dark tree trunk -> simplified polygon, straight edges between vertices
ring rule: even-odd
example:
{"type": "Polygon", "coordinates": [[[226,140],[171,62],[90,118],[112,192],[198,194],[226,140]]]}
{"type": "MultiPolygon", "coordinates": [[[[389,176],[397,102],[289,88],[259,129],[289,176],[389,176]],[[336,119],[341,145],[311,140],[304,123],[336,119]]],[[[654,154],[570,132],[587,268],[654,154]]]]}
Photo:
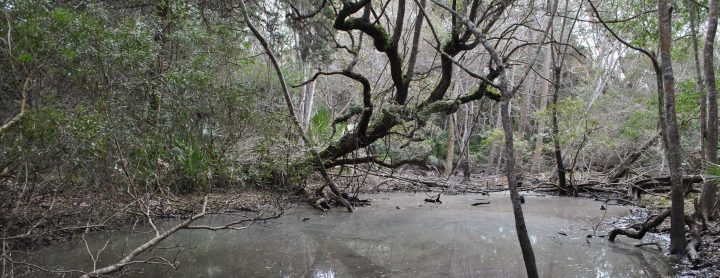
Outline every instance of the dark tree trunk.
{"type": "Polygon", "coordinates": [[[513,140],[513,134],[509,110],[509,99],[502,102],[501,109],[501,115],[505,141],[505,153],[506,163],[505,168],[508,181],[516,228],[528,277],[538,277],[537,269],[534,254],[525,223],[524,216],[522,209],[521,199],[517,187],[518,182],[515,170],[515,154],[513,140]]]}
{"type": "MultiPolygon", "coordinates": [[[[704,70],[708,95],[707,139],[705,152],[707,161],[711,163],[717,164],[718,128],[718,124],[717,119],[718,115],[717,106],[717,91],[715,83],[714,56],[714,41],[716,33],[718,20],[718,5],[717,0],[711,0],[710,5],[710,13],[708,21],[708,26],[704,49],[704,70]]],[[[706,221],[712,219],[717,192],[717,184],[713,181],[708,181],[704,185],[699,204],[700,206],[701,214],[706,221]]]]}
{"type": "Polygon", "coordinates": [[[560,144],[559,131],[557,112],[557,105],[559,96],[560,84],[560,80],[561,68],[556,66],[553,71],[554,81],[554,88],[552,104],[552,121],[554,150],[559,186],[561,189],[561,195],[569,195],[569,189],[567,184],[566,173],[562,157],[562,153],[560,144]]]}
{"type": "Polygon", "coordinates": [[[658,0],[658,13],[661,65],[663,76],[663,86],[665,97],[665,108],[667,124],[667,143],[666,154],[669,166],[671,181],[671,198],[672,202],[671,209],[671,229],[670,234],[671,240],[670,249],[670,253],[679,255],[684,254],[687,243],[685,236],[684,205],[684,193],[682,181],[682,176],[680,152],[680,140],[677,123],[675,108],[675,101],[674,78],[671,55],[672,40],[671,23],[671,6],[668,0],[658,0]]]}

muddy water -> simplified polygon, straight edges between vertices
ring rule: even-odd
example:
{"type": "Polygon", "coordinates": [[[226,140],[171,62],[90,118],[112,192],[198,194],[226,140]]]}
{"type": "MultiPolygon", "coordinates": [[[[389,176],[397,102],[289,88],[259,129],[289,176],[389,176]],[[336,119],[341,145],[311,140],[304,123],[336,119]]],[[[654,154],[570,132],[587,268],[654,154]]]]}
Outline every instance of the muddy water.
{"type": "MultiPolygon", "coordinates": [[[[506,193],[489,196],[471,195],[443,196],[443,204],[424,203],[425,194],[366,195],[373,200],[373,206],[357,209],[356,213],[347,213],[340,210],[326,214],[304,207],[294,209],[279,219],[241,231],[181,231],[148,254],[179,262],[179,269],[173,270],[167,266],[135,265],[131,277],[524,277],[525,272],[514,226],[512,211],[506,193]],[[479,200],[492,202],[488,205],[469,206],[479,200]]],[[[600,210],[601,203],[583,199],[547,197],[528,197],[524,209],[541,277],[659,277],[672,275],[670,264],[659,250],[634,247],[631,240],[610,244],[603,238],[587,238],[602,218],[606,220],[626,214],[629,208],[612,206],[606,211],[600,210]]],[[[91,267],[85,246],[77,242],[53,247],[44,254],[46,262],[77,269],[91,267]]],[[[101,254],[100,266],[117,256],[126,247],[127,235],[120,233],[98,235],[91,240],[91,247],[100,248],[109,240],[108,246],[101,254]]],[[[610,226],[602,223],[596,233],[603,236],[610,226]]],[[[133,236],[128,242],[137,241],[139,236],[133,236]]]]}

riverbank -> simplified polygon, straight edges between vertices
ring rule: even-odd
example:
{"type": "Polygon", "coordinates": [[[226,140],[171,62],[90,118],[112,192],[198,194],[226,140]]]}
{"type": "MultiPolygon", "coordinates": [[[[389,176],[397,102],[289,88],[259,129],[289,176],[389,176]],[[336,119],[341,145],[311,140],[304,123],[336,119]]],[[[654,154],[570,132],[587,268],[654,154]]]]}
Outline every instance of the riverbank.
{"type": "MultiPolygon", "coordinates": [[[[516,277],[524,275],[517,238],[507,193],[447,195],[442,203],[426,203],[426,193],[391,193],[363,194],[359,197],[371,200],[373,206],[357,208],[356,213],[348,213],[339,208],[325,213],[303,204],[291,208],[280,218],[259,223],[241,231],[223,231],[193,230],[181,231],[154,249],[148,256],[165,258],[177,263],[178,270],[162,265],[138,265],[134,268],[147,276],[161,277],[175,275],[182,270],[183,276],[224,277],[239,273],[256,277],[297,276],[404,277],[516,277]]],[[[636,248],[627,243],[610,243],[600,237],[587,235],[601,235],[613,227],[603,220],[627,214],[628,207],[611,206],[605,210],[600,209],[601,202],[580,198],[528,196],[525,204],[528,226],[538,260],[538,268],[544,277],[594,276],[599,272],[613,277],[664,276],[672,275],[674,270],[661,252],[636,248]]],[[[119,231],[114,233],[103,233],[86,237],[91,248],[99,248],[109,241],[103,255],[110,261],[127,245],[132,246],[149,235],[128,236],[127,232],[119,231]]],[[[44,251],[47,264],[62,261],[77,267],[89,267],[87,251],[83,242],[69,242],[44,251]]],[[[210,225],[224,223],[228,220],[218,215],[204,224],[210,225]]]]}
{"type": "MultiPolygon", "coordinates": [[[[117,196],[97,195],[77,195],[63,199],[57,198],[48,203],[40,203],[40,209],[24,211],[37,213],[40,225],[30,226],[29,233],[20,234],[15,242],[25,244],[32,250],[53,243],[77,240],[77,236],[93,231],[104,231],[109,234],[121,228],[144,222],[149,214],[157,221],[187,218],[196,213],[205,205],[206,209],[221,214],[246,213],[260,213],[264,211],[290,209],[307,201],[301,196],[287,197],[291,194],[254,190],[218,188],[208,194],[199,193],[182,195],[159,193],[152,196],[129,198],[130,194],[121,194],[117,196]],[[146,207],[148,215],[143,214],[137,207],[146,207]],[[67,214],[50,214],[56,211],[67,214]]],[[[358,177],[348,177],[342,182],[350,188],[355,183],[362,183],[361,198],[370,198],[370,204],[388,211],[410,209],[404,205],[389,203],[378,196],[392,192],[413,193],[415,202],[413,209],[424,207],[432,208],[452,207],[458,209],[456,200],[462,200],[462,206],[482,212],[487,207],[492,207],[483,200],[470,201],[467,196],[494,196],[494,202],[507,201],[505,179],[501,176],[473,176],[470,182],[463,182],[462,177],[445,178],[417,173],[413,175],[396,175],[392,177],[372,176],[361,181],[358,177]],[[438,199],[444,203],[425,201],[438,199]]],[[[629,211],[629,215],[613,219],[602,219],[605,229],[629,226],[636,222],[642,222],[650,214],[667,205],[663,198],[655,199],[646,197],[640,201],[626,202],[621,201],[624,197],[616,194],[597,192],[580,193],[579,198],[561,197],[570,202],[587,200],[596,201],[605,209],[631,204],[636,204],[646,208],[635,208],[629,211]]],[[[691,264],[685,260],[677,262],[679,271],[675,275],[706,277],[718,271],[720,241],[717,234],[718,224],[714,223],[710,230],[701,232],[704,245],[699,251],[703,259],[701,263],[691,264]]],[[[527,221],[533,221],[532,214],[537,215],[537,208],[533,208],[534,201],[552,197],[551,186],[536,177],[529,177],[521,187],[524,197],[533,198],[526,206],[527,221]]],[[[644,252],[648,249],[658,248],[664,253],[667,249],[667,235],[669,220],[663,225],[654,229],[641,246],[623,245],[624,250],[636,249],[644,252]]],[[[576,234],[577,239],[585,237],[593,242],[607,242],[602,233],[590,235],[586,230],[584,235],[576,234]]],[[[555,237],[566,236],[569,231],[562,229],[553,232],[555,237]]],[[[326,213],[341,217],[350,217],[338,210],[326,213]]],[[[596,205],[588,209],[602,212],[601,207],[596,205]]],[[[368,210],[360,209],[356,214],[363,215],[368,210]]],[[[557,209],[568,209],[559,204],[557,209]]]]}

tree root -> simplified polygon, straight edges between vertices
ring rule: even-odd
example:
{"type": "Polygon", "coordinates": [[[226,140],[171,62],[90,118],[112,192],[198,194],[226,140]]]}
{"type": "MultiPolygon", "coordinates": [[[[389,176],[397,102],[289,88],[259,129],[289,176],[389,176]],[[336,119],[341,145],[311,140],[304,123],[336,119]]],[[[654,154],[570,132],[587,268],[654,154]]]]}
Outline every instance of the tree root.
{"type": "MultiPolygon", "coordinates": [[[[662,211],[660,214],[651,216],[642,223],[638,223],[631,225],[628,229],[619,228],[613,229],[608,235],[608,240],[614,242],[616,237],[619,235],[623,235],[635,239],[642,239],[648,231],[660,225],[664,220],[670,216],[670,210],[669,208],[662,211]]],[[[701,261],[700,256],[697,250],[699,249],[702,243],[700,233],[701,225],[692,216],[686,215],[685,218],[685,222],[689,229],[690,240],[686,248],[687,254],[690,260],[695,264],[699,263],[701,261]]],[[[648,244],[638,244],[637,246],[642,246],[648,244]]]]}
{"type": "Polygon", "coordinates": [[[685,217],[685,221],[689,228],[690,240],[686,248],[687,254],[690,260],[695,264],[700,263],[700,256],[697,250],[701,247],[702,241],[700,234],[701,224],[695,221],[693,217],[686,215],[685,217]]]}
{"type": "Polygon", "coordinates": [[[338,196],[334,192],[326,190],[324,186],[314,191],[314,193],[306,192],[310,205],[319,210],[325,212],[333,207],[345,207],[351,213],[354,206],[366,206],[370,204],[368,200],[362,200],[355,197],[351,197],[344,193],[338,196]]]}

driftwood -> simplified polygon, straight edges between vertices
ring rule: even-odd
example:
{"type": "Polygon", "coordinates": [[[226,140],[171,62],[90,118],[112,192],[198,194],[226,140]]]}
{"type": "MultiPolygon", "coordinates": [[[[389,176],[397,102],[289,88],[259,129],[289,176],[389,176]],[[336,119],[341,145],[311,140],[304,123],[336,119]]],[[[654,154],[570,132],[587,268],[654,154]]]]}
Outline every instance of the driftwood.
{"type": "MultiPolygon", "coordinates": [[[[164,240],[177,232],[181,230],[207,230],[211,231],[226,230],[243,230],[250,226],[246,223],[251,223],[279,218],[282,214],[282,212],[271,215],[267,217],[260,217],[256,218],[235,220],[220,226],[196,225],[191,225],[197,220],[209,215],[216,214],[208,210],[208,197],[205,195],[200,212],[192,214],[189,218],[174,226],[166,230],[162,231],[155,225],[148,209],[143,213],[147,219],[149,224],[155,232],[155,236],[139,245],[117,261],[111,264],[101,268],[97,268],[94,266],[92,271],[82,274],[80,278],[104,277],[108,275],[119,271],[133,264],[150,264],[159,263],[153,259],[135,259],[150,249],[155,247],[164,240]]],[[[160,263],[168,263],[173,265],[163,258],[159,258],[160,263]]]]}
{"type": "Polygon", "coordinates": [[[432,177],[424,177],[425,180],[421,180],[416,178],[412,178],[399,175],[395,175],[387,173],[380,171],[374,172],[376,171],[369,171],[368,174],[379,177],[393,179],[413,184],[419,184],[428,187],[446,188],[453,183],[447,182],[447,179],[441,179],[444,181],[435,182],[437,181],[431,181],[432,177]]]}
{"type": "MultiPolygon", "coordinates": [[[[650,178],[637,181],[632,184],[643,189],[651,189],[656,187],[665,186],[670,186],[670,176],[663,176],[665,177],[650,178]]],[[[695,183],[699,183],[704,181],[703,177],[699,175],[686,175],[682,177],[683,185],[687,186],[695,183]]]]}
{"type": "MultiPolygon", "coordinates": [[[[643,193],[659,193],[670,192],[671,188],[669,175],[664,177],[652,178],[645,179],[634,182],[628,190],[627,195],[633,199],[636,200],[640,199],[643,193]]],[[[699,175],[687,175],[682,177],[683,185],[687,191],[694,192],[698,190],[689,186],[696,183],[700,183],[704,181],[703,177],[699,175]]]]}
{"type": "Polygon", "coordinates": [[[369,200],[365,199],[360,199],[354,196],[350,196],[346,193],[344,193],[340,196],[335,195],[332,191],[325,190],[325,187],[321,187],[313,193],[307,193],[310,205],[319,210],[325,212],[333,207],[347,207],[346,201],[348,203],[354,207],[362,207],[371,205],[369,200]]]}
{"type": "Polygon", "coordinates": [[[442,201],[440,199],[441,194],[438,194],[437,197],[433,198],[425,198],[424,200],[425,202],[434,203],[438,203],[442,204],[442,201]]]}
{"type": "Polygon", "coordinates": [[[619,235],[624,235],[631,238],[638,239],[642,239],[649,230],[654,228],[660,225],[666,218],[670,216],[670,209],[665,209],[658,215],[654,215],[650,216],[647,220],[642,223],[638,223],[633,225],[629,228],[625,229],[621,228],[617,228],[610,231],[608,235],[608,241],[614,242],[615,238],[619,235]]]}
{"type": "MultiPolygon", "coordinates": [[[[627,196],[634,200],[640,199],[641,194],[645,193],[650,194],[670,191],[670,176],[664,176],[662,177],[648,178],[639,180],[631,183],[604,183],[600,181],[592,180],[581,184],[577,184],[577,189],[589,192],[610,193],[621,195],[623,192],[617,188],[624,185],[627,189],[627,196]]],[[[686,188],[693,184],[703,182],[704,178],[699,175],[687,175],[682,177],[683,183],[686,188]]],[[[693,188],[689,188],[690,191],[695,191],[698,189],[693,188]]]]}
{"type": "Polygon", "coordinates": [[[647,243],[641,243],[633,245],[636,247],[650,246],[654,246],[656,247],[660,250],[662,250],[662,249],[661,245],[657,242],[649,242],[647,243]]]}
{"type": "Polygon", "coordinates": [[[699,254],[697,250],[701,247],[702,241],[700,234],[701,225],[695,221],[693,217],[686,215],[685,217],[685,221],[689,228],[690,240],[686,248],[688,256],[691,261],[696,264],[700,262],[700,258],[699,254]]]}
{"type": "MultiPolygon", "coordinates": [[[[608,240],[613,242],[618,235],[624,235],[631,238],[638,239],[642,239],[648,231],[660,225],[664,220],[670,216],[670,208],[664,210],[658,215],[651,215],[647,220],[642,223],[638,223],[631,225],[628,229],[620,228],[613,229],[608,235],[608,240]]],[[[694,263],[700,263],[700,257],[698,251],[702,243],[700,232],[701,225],[697,222],[696,222],[692,216],[686,215],[685,218],[685,222],[689,228],[690,240],[686,248],[687,254],[690,260],[694,263]]],[[[643,246],[652,244],[637,244],[634,246],[643,246]]]]}

